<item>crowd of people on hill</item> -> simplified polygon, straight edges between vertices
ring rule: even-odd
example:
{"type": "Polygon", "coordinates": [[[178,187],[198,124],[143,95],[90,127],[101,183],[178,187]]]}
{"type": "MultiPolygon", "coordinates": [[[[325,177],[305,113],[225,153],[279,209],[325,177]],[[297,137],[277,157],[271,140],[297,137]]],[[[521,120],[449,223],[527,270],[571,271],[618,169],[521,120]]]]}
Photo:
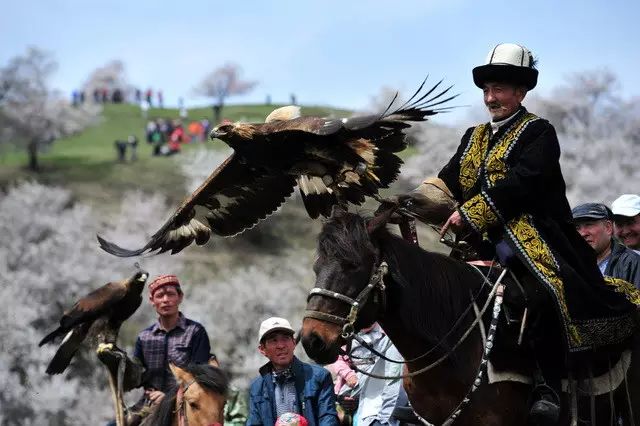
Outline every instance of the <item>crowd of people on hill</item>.
{"type": "MultiPolygon", "coordinates": [[[[99,87],[93,89],[90,93],[93,102],[99,104],[113,103],[116,104],[130,102],[140,105],[144,104],[148,107],[164,108],[164,96],[162,90],[153,91],[153,89],[149,88],[143,92],[141,89],[137,88],[131,93],[124,89],[118,88],[99,87]]],[[[84,104],[86,100],[87,94],[85,90],[76,89],[72,91],[71,96],[72,105],[77,106],[84,104]]]]}
{"type": "Polygon", "coordinates": [[[190,121],[185,127],[180,119],[172,119],[156,118],[148,121],[146,127],[146,141],[153,146],[153,155],[172,155],[180,152],[182,144],[206,141],[211,125],[210,121],[206,118],[199,120],[190,121]]]}

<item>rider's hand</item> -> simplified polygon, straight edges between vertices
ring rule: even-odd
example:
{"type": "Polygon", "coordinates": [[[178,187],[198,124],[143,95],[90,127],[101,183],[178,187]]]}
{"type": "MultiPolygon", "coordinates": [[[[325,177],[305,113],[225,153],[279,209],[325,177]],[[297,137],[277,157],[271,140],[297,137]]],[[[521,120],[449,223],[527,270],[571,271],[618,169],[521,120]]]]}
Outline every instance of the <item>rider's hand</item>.
{"type": "Polygon", "coordinates": [[[356,375],[351,375],[353,376],[349,376],[346,380],[346,384],[351,388],[354,388],[358,383],[358,379],[356,375]]]}
{"type": "Polygon", "coordinates": [[[148,392],[147,390],[148,396],[148,397],[152,405],[156,405],[160,403],[164,397],[166,395],[162,392],[157,390],[149,390],[148,392]]]}
{"type": "Polygon", "coordinates": [[[456,234],[465,229],[466,225],[460,214],[458,210],[455,210],[450,216],[441,230],[440,236],[442,239],[445,235],[448,229],[450,229],[456,234]]]}

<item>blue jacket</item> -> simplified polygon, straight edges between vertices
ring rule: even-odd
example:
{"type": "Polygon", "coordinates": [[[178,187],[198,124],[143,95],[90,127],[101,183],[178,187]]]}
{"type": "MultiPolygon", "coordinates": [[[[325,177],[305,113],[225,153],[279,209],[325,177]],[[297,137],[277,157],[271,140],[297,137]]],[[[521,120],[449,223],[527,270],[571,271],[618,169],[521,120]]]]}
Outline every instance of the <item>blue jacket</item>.
{"type": "MultiPolygon", "coordinates": [[[[294,357],[292,371],[295,378],[295,385],[298,397],[299,411],[308,421],[309,426],[339,426],[336,409],[336,400],[330,373],[324,368],[302,362],[294,357]]],[[[275,406],[274,402],[275,396],[275,391],[271,373],[272,369],[270,362],[260,369],[260,376],[252,382],[250,390],[250,411],[247,426],[273,426],[276,422],[275,406]]]]}

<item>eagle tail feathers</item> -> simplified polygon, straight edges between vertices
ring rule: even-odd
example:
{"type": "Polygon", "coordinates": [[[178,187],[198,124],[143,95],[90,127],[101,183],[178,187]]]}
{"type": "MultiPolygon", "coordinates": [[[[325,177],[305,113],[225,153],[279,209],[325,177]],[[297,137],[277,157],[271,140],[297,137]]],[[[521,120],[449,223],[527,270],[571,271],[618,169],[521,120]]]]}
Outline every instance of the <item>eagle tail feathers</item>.
{"type": "Polygon", "coordinates": [[[60,374],[68,367],[75,354],[86,337],[92,323],[93,322],[88,322],[76,327],[71,331],[67,335],[56,352],[53,358],[46,369],[46,373],[50,375],[60,374]]]}
{"type": "Polygon", "coordinates": [[[64,334],[64,329],[63,331],[61,327],[59,327],[50,333],[46,336],[40,341],[38,346],[42,346],[52,341],[62,334],[64,334]]]}

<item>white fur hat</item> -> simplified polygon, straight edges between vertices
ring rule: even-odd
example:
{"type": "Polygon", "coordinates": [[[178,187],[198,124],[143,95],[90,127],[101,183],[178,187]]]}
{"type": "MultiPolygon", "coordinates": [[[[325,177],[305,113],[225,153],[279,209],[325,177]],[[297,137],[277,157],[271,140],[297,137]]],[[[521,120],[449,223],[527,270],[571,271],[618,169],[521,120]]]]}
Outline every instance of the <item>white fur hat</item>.
{"type": "Polygon", "coordinates": [[[531,52],[525,47],[520,45],[509,43],[504,43],[496,45],[487,56],[485,65],[478,66],[473,69],[473,76],[474,82],[479,88],[483,88],[484,84],[488,82],[505,82],[523,85],[529,90],[533,89],[537,85],[538,70],[534,68],[535,61],[531,52]]]}

